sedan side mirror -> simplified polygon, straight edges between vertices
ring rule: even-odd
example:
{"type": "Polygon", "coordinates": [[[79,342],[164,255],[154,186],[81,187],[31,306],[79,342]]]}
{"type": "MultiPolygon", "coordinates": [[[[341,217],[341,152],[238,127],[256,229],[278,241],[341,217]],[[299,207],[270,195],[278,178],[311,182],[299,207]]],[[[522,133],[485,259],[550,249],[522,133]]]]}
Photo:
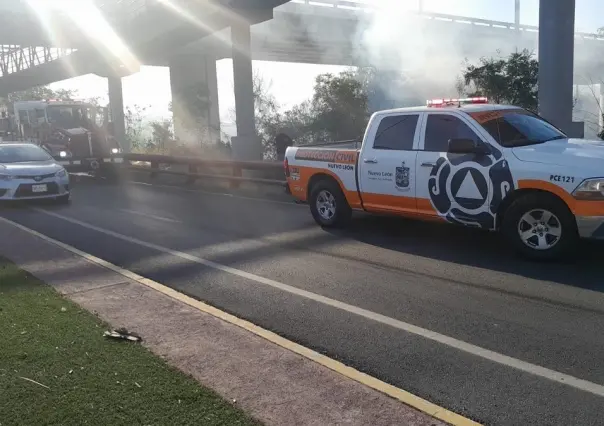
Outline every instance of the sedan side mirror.
{"type": "Polygon", "coordinates": [[[485,144],[479,144],[474,140],[470,139],[459,138],[455,139],[450,139],[448,143],[448,152],[455,154],[467,154],[484,155],[488,155],[490,152],[488,148],[485,144]]]}

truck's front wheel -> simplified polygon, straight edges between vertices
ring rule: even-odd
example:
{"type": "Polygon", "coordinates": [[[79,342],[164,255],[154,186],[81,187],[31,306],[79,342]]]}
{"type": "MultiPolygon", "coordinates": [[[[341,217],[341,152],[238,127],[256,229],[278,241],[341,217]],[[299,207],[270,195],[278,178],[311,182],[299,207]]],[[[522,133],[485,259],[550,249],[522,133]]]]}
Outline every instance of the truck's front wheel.
{"type": "Polygon", "coordinates": [[[346,225],[350,220],[352,216],[352,211],[342,191],[337,183],[331,180],[321,180],[312,187],[309,200],[310,207],[313,217],[318,224],[325,227],[338,227],[346,225]]]}
{"type": "Polygon", "coordinates": [[[548,194],[536,193],[523,196],[514,202],[505,213],[502,225],[502,230],[505,236],[518,253],[525,257],[535,260],[552,260],[565,258],[570,256],[579,239],[575,221],[573,215],[562,201],[548,194]]]}

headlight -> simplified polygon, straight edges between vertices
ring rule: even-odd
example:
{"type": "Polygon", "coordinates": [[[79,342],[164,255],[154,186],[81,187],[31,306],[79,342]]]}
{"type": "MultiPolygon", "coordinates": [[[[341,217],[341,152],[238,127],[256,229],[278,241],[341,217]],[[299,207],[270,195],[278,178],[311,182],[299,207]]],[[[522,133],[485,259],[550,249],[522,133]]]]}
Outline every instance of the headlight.
{"type": "Polygon", "coordinates": [[[68,157],[68,153],[65,151],[61,151],[60,150],[59,155],[62,158],[66,158],[68,157]]]}
{"type": "Polygon", "coordinates": [[[64,169],[62,169],[58,171],[55,175],[56,177],[60,177],[61,178],[66,176],[67,174],[66,170],[64,169]]]}
{"type": "Polygon", "coordinates": [[[588,179],[584,181],[573,191],[573,195],[576,199],[583,200],[593,200],[604,201],[604,178],[598,178],[596,179],[588,179]]]}
{"type": "Polygon", "coordinates": [[[13,179],[13,177],[12,175],[8,175],[0,174],[0,181],[9,181],[13,179]]]}
{"type": "Polygon", "coordinates": [[[121,151],[121,149],[117,148],[112,148],[111,151],[112,154],[119,154],[121,151]]]}

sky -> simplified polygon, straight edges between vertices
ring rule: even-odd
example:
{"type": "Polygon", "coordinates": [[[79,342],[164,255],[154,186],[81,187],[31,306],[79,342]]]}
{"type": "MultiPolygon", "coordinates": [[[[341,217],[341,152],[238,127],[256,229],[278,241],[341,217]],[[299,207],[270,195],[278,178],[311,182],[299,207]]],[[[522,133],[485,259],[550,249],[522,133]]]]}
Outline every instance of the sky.
{"type": "MultiPolygon", "coordinates": [[[[314,79],[319,74],[327,72],[340,72],[344,67],[304,64],[280,63],[253,61],[254,69],[268,85],[280,106],[287,108],[312,96],[314,79]],[[297,83],[291,85],[292,80],[297,83]]],[[[124,102],[127,107],[137,105],[147,107],[152,118],[169,117],[168,107],[171,97],[168,68],[143,66],[139,72],[123,79],[124,102]]],[[[514,0],[423,0],[424,11],[503,21],[514,22],[514,0]]],[[[217,70],[221,121],[227,123],[233,121],[234,102],[232,64],[230,59],[217,61],[217,70]]],[[[576,31],[593,32],[604,25],[604,0],[576,0],[576,31]]],[[[103,100],[107,100],[107,80],[92,74],[55,83],[51,87],[77,90],[79,96],[84,98],[99,97],[103,100]]],[[[521,0],[521,25],[538,25],[538,14],[539,0],[521,0]]],[[[418,0],[352,0],[358,2],[372,4],[383,4],[401,9],[417,9],[418,0]]]]}

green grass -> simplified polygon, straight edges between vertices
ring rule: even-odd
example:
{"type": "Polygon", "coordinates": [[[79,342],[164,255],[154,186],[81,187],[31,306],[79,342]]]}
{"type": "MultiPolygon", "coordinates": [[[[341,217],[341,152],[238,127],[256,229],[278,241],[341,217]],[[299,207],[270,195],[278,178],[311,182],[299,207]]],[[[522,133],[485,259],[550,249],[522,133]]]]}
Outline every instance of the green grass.
{"type": "Polygon", "coordinates": [[[108,327],[95,317],[62,297],[51,288],[0,258],[0,329],[3,333],[0,343],[0,425],[252,425],[257,423],[209,390],[202,387],[194,380],[168,365],[139,344],[123,341],[114,341],[101,336],[108,327]],[[31,379],[50,388],[27,381],[22,378],[31,379]]]}

